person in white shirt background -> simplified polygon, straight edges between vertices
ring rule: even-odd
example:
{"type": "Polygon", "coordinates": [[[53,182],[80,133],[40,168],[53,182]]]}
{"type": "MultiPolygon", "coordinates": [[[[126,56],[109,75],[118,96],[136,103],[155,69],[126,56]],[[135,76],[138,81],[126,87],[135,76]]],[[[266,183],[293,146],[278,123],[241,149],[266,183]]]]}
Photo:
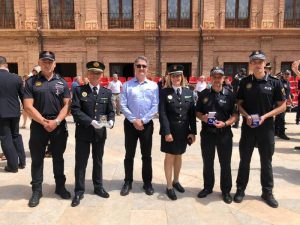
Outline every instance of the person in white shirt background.
{"type": "Polygon", "coordinates": [[[196,85],[195,91],[198,92],[200,92],[207,88],[207,84],[204,78],[204,76],[200,76],[198,81],[196,85]]]}
{"type": "Polygon", "coordinates": [[[110,82],[109,83],[107,88],[111,90],[112,92],[112,101],[114,110],[116,115],[120,115],[120,93],[122,86],[122,84],[120,80],[118,80],[118,76],[115,72],[115,74],[113,74],[113,80],[110,82]]]}

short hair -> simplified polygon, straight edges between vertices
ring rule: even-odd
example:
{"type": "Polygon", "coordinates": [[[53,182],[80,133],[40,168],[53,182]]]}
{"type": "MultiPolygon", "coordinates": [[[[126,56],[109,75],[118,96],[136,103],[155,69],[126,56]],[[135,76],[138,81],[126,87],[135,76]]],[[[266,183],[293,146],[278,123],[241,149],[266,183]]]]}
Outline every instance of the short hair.
{"type": "Polygon", "coordinates": [[[139,56],[135,59],[134,64],[135,62],[135,66],[139,60],[145,61],[147,64],[148,66],[148,59],[144,56],[139,56]]]}
{"type": "Polygon", "coordinates": [[[2,56],[0,56],[0,65],[8,64],[7,63],[6,58],[2,56]]]}

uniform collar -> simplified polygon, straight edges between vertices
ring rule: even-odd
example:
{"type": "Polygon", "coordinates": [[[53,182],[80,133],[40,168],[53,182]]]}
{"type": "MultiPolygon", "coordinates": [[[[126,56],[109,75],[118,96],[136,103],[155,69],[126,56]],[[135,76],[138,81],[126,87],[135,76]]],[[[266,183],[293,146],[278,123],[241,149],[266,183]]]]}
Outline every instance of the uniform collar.
{"type": "Polygon", "coordinates": [[[252,81],[260,81],[264,80],[267,81],[269,76],[268,74],[264,74],[266,75],[261,79],[257,79],[254,75],[253,73],[251,76],[252,81]]]}
{"type": "Polygon", "coordinates": [[[181,87],[176,87],[172,86],[172,87],[175,92],[176,93],[177,93],[177,89],[179,89],[180,94],[182,94],[182,87],[180,86],[181,87]]]}
{"type": "Polygon", "coordinates": [[[219,93],[223,95],[225,95],[226,91],[224,87],[221,88],[223,89],[219,92],[217,92],[214,90],[213,89],[211,86],[209,90],[211,94],[212,93],[219,93]]]}
{"type": "Polygon", "coordinates": [[[97,86],[93,86],[90,82],[89,85],[89,86],[93,92],[93,87],[97,87],[98,92],[100,89],[100,85],[98,84],[97,86]]]}

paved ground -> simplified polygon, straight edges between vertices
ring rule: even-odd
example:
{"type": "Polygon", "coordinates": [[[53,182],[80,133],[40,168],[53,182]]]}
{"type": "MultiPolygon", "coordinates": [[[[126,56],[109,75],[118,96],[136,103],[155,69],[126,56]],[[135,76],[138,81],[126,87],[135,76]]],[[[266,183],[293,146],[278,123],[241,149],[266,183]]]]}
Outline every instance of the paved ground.
{"type": "MultiPolygon", "coordinates": [[[[250,180],[246,193],[245,200],[240,204],[233,203],[229,206],[222,201],[219,185],[219,175],[220,171],[217,157],[215,161],[216,184],[213,193],[205,199],[198,199],[196,195],[203,185],[202,172],[202,160],[200,152],[199,135],[195,144],[189,147],[183,158],[183,167],[181,173],[181,182],[186,188],[186,193],[178,195],[179,199],[171,202],[164,193],[165,189],[165,181],[163,167],[164,154],[160,152],[160,138],[158,134],[159,126],[157,118],[155,122],[153,153],[153,182],[156,193],[152,196],[148,196],[143,193],[141,178],[141,159],[139,151],[136,156],[133,189],[131,193],[125,197],[119,196],[119,191],[122,185],[124,174],[123,164],[124,150],[123,117],[118,117],[114,129],[109,131],[105,150],[104,163],[104,184],[111,197],[106,200],[93,195],[93,188],[91,178],[91,161],[89,161],[86,179],[86,194],[79,207],[74,208],[70,207],[71,200],[63,200],[54,194],[54,181],[52,171],[52,159],[45,159],[44,172],[43,197],[38,207],[30,208],[26,205],[31,194],[30,181],[30,156],[28,148],[29,129],[22,130],[27,156],[27,166],[25,170],[21,170],[16,174],[6,173],[3,169],[6,163],[0,160],[0,225],[27,224],[112,224],[127,225],[147,224],[164,225],[225,224],[243,224],[247,225],[254,224],[300,224],[300,151],[295,151],[293,147],[300,144],[299,126],[294,124],[295,114],[287,114],[287,134],[292,138],[289,142],[276,139],[276,152],[273,158],[273,165],[275,181],[275,193],[280,205],[278,209],[272,209],[259,199],[261,193],[260,180],[260,164],[257,149],[254,153],[251,168],[250,180]]],[[[65,170],[67,178],[67,187],[73,194],[74,182],[74,125],[71,117],[68,117],[69,135],[67,149],[65,155],[65,170]]],[[[233,184],[235,182],[239,160],[238,147],[238,141],[240,137],[240,130],[234,129],[234,146],[232,160],[232,166],[233,184]]],[[[200,126],[198,122],[198,133],[200,126]]]]}

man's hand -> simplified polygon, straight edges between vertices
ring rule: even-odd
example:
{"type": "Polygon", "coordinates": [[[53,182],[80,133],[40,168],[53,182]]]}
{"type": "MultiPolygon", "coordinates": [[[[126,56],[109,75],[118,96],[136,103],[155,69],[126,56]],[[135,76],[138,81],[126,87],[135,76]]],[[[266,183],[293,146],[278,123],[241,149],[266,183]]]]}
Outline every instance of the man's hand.
{"type": "Polygon", "coordinates": [[[57,128],[57,124],[55,120],[50,120],[44,119],[44,123],[45,122],[43,125],[45,130],[46,129],[48,132],[51,132],[57,128]]]}
{"type": "Polygon", "coordinates": [[[214,125],[216,126],[214,127],[221,128],[225,127],[225,122],[216,120],[214,125]]]}
{"type": "Polygon", "coordinates": [[[173,142],[173,138],[172,134],[167,134],[169,135],[165,135],[165,141],[168,142],[173,142]]]}
{"type": "Polygon", "coordinates": [[[141,131],[145,129],[144,128],[143,123],[141,119],[135,119],[133,122],[133,124],[135,128],[136,129],[141,131]]]}
{"type": "Polygon", "coordinates": [[[292,66],[292,70],[294,71],[297,76],[300,76],[300,71],[298,69],[300,64],[300,60],[293,62],[292,66]]]}
{"type": "Polygon", "coordinates": [[[252,128],[253,128],[252,123],[253,122],[252,117],[248,115],[246,118],[247,124],[249,126],[252,128]]]}
{"type": "Polygon", "coordinates": [[[266,118],[264,115],[260,117],[259,126],[262,125],[266,118]]]}

